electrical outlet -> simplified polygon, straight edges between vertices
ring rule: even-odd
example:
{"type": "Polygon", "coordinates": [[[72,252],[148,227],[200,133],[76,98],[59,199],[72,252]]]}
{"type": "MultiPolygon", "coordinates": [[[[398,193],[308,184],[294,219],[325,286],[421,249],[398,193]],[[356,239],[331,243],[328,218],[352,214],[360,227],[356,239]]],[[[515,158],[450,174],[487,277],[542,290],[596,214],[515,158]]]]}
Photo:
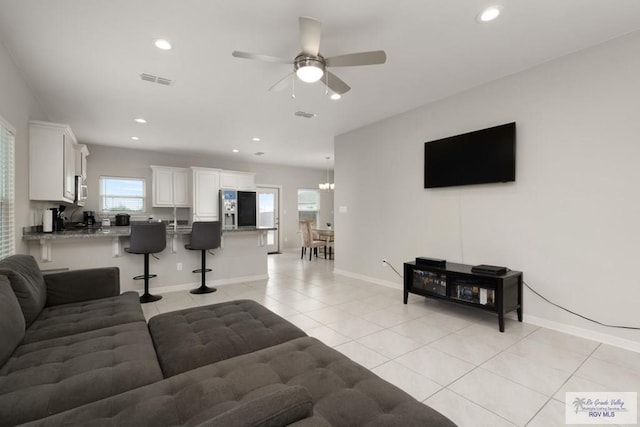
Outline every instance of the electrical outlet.
{"type": "Polygon", "coordinates": [[[180,262],[178,262],[177,265],[177,271],[182,271],[183,267],[183,264],[180,262]]]}

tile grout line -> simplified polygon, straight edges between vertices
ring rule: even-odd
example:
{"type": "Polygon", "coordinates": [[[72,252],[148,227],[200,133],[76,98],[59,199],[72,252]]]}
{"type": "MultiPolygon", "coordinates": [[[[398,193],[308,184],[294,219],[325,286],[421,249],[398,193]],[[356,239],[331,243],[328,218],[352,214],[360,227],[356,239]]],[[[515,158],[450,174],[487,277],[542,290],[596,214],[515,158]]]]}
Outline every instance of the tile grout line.
{"type": "MultiPolygon", "coordinates": [[[[556,389],[542,406],[531,418],[525,425],[525,427],[531,423],[535,418],[548,404],[551,400],[555,400],[554,396],[573,378],[575,374],[602,344],[603,343],[599,343],[590,353],[574,370],[568,378],[562,383],[558,389],[556,389]]],[[[565,410],[566,412],[566,402],[564,402],[565,410]]]]}

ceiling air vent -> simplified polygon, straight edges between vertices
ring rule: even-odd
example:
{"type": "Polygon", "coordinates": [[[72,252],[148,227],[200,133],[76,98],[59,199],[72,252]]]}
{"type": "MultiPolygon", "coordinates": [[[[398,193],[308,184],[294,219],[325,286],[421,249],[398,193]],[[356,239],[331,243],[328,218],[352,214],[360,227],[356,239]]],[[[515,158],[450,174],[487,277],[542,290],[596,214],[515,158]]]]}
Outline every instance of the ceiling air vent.
{"type": "Polygon", "coordinates": [[[145,73],[141,73],[140,78],[144,81],[146,81],[163,85],[168,86],[172,85],[173,81],[170,79],[149,74],[145,73]]]}
{"type": "Polygon", "coordinates": [[[294,113],[295,116],[307,118],[308,119],[316,117],[316,114],[314,113],[306,112],[302,111],[298,111],[294,113]]]}
{"type": "Polygon", "coordinates": [[[259,152],[255,152],[254,155],[259,156],[261,156],[265,154],[266,153],[262,152],[258,151],[259,152]]]}

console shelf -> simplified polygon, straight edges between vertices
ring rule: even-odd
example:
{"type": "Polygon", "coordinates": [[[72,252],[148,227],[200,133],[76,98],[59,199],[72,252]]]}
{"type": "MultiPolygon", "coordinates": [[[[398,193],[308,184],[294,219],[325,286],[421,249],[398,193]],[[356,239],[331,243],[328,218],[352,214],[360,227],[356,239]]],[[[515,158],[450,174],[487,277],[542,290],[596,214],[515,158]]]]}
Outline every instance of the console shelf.
{"type": "Polygon", "coordinates": [[[504,314],[516,310],[518,319],[522,323],[522,287],[523,273],[518,271],[509,271],[503,275],[496,275],[473,273],[470,265],[447,262],[444,268],[436,266],[418,265],[414,262],[405,262],[404,267],[404,304],[407,304],[409,293],[435,298],[478,308],[497,313],[500,332],[504,332],[504,314]]]}

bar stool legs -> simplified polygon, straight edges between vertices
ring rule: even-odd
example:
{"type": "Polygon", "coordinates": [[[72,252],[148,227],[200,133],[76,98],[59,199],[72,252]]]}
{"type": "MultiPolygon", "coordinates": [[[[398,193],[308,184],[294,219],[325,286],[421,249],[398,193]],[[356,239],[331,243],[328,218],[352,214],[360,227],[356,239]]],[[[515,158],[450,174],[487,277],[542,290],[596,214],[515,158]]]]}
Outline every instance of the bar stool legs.
{"type": "Polygon", "coordinates": [[[192,271],[194,273],[201,273],[201,287],[191,290],[190,293],[195,294],[203,294],[215,292],[217,289],[206,286],[206,273],[213,270],[206,268],[206,250],[201,250],[201,269],[197,269],[192,271]]]}
{"type": "Polygon", "coordinates": [[[157,295],[153,295],[149,293],[149,279],[153,278],[158,276],[154,274],[149,274],[149,254],[145,252],[144,257],[144,274],[139,276],[135,276],[133,280],[140,280],[144,279],[144,292],[142,296],[140,296],[140,303],[144,303],[153,302],[162,299],[162,296],[157,295]]]}

